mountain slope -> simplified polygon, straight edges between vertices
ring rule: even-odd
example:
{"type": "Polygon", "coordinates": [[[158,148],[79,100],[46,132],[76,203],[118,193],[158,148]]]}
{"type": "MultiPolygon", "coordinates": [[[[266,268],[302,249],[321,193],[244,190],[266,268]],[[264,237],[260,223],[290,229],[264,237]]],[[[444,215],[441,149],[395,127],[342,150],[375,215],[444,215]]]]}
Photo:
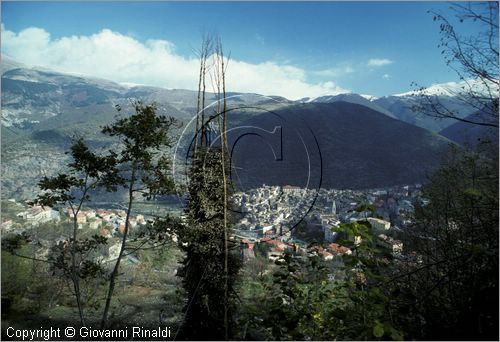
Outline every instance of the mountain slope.
{"type": "MultiPolygon", "coordinates": [[[[239,126],[266,126],[269,131],[281,125],[283,152],[283,162],[271,164],[269,169],[259,158],[259,153],[273,162],[274,156],[267,143],[262,146],[262,139],[269,138],[274,141],[277,136],[257,129],[240,141],[235,149],[235,167],[241,167],[235,177],[241,177],[242,186],[280,183],[312,186],[320,181],[324,187],[370,187],[421,181],[425,175],[438,161],[438,155],[448,141],[427,131],[392,118],[397,116],[390,110],[384,110],[377,99],[368,99],[355,93],[315,99],[312,103],[301,104],[278,97],[267,97],[256,94],[229,93],[229,108],[241,108],[230,113],[229,123],[235,130],[231,135],[240,134],[239,126]],[[319,173],[321,161],[323,165],[323,174],[319,173]]],[[[60,169],[67,160],[65,153],[74,135],[83,136],[94,147],[108,146],[112,141],[99,133],[101,127],[113,121],[117,113],[114,106],[122,105],[121,115],[129,115],[131,99],[157,102],[161,114],[174,116],[184,123],[188,123],[196,113],[196,91],[139,86],[126,86],[104,80],[24,67],[13,62],[2,68],[2,192],[7,195],[14,193],[27,199],[35,188],[41,172],[48,175],[60,169]]],[[[185,150],[190,141],[189,134],[181,142],[181,150],[185,150]]],[[[206,104],[216,101],[215,95],[207,93],[206,104]]]]}
{"type": "MultiPolygon", "coordinates": [[[[353,93],[343,94],[328,96],[323,96],[311,99],[307,98],[300,101],[308,103],[332,103],[342,101],[362,105],[384,114],[390,117],[430,130],[437,133],[452,124],[456,121],[449,119],[444,119],[440,120],[414,112],[411,108],[420,103],[423,99],[411,93],[377,98],[365,96],[353,93]]],[[[473,113],[475,109],[472,107],[459,102],[451,96],[439,95],[439,101],[448,108],[457,112],[460,117],[464,117],[473,113]]]]}
{"type": "Polygon", "coordinates": [[[331,96],[323,96],[312,99],[307,103],[329,103],[340,102],[340,101],[352,103],[362,105],[384,114],[392,118],[396,118],[395,114],[388,110],[380,106],[376,103],[376,99],[370,100],[365,97],[358,94],[352,93],[348,93],[346,94],[342,94],[331,96]]]}
{"type": "MultiPolygon", "coordinates": [[[[394,117],[400,120],[429,130],[434,132],[438,132],[453,124],[455,121],[451,119],[438,119],[412,111],[412,107],[420,103],[425,100],[420,97],[411,95],[402,95],[400,96],[392,96],[382,97],[372,101],[377,105],[392,113],[394,117]]],[[[449,96],[439,96],[439,102],[449,109],[457,112],[457,115],[462,118],[473,113],[476,109],[471,106],[468,106],[463,103],[459,102],[454,98],[449,96]]]]}
{"type": "Polygon", "coordinates": [[[345,102],[336,102],[329,104],[311,103],[292,106],[278,110],[273,113],[264,113],[245,122],[247,127],[257,127],[264,133],[252,134],[256,128],[250,128],[248,133],[240,132],[231,136],[233,144],[243,134],[245,143],[238,141],[234,150],[233,163],[238,175],[234,177],[243,188],[259,186],[263,183],[268,184],[306,186],[309,180],[309,186],[315,186],[321,182],[323,188],[368,188],[420,182],[438,165],[441,153],[446,149],[450,141],[430,131],[388,117],[367,107],[345,102]],[[276,146],[276,138],[264,131],[272,132],[276,127],[281,127],[282,135],[282,160],[275,160],[271,146],[276,146]],[[321,175],[321,163],[323,171],[321,175]]]}
{"type": "MultiPolygon", "coordinates": [[[[42,174],[50,175],[62,168],[67,161],[67,157],[64,153],[68,148],[74,136],[82,136],[93,147],[109,146],[112,140],[100,134],[101,127],[112,122],[117,114],[115,104],[122,107],[121,115],[129,115],[132,109],[131,103],[135,98],[148,103],[155,101],[158,105],[158,113],[179,119],[183,124],[187,124],[196,113],[197,92],[178,89],[166,89],[144,86],[126,86],[105,80],[73,75],[27,67],[7,59],[3,59],[1,84],[2,120],[1,130],[2,142],[2,195],[7,196],[16,196],[20,198],[30,198],[36,189],[36,185],[42,174]]],[[[275,108],[291,103],[288,99],[265,97],[255,94],[230,93],[230,106],[265,106],[269,108],[275,108]]],[[[206,101],[207,105],[215,101],[215,95],[207,92],[206,101]]],[[[234,121],[247,119],[243,116],[237,116],[234,121]]]]}
{"type": "MultiPolygon", "coordinates": [[[[475,146],[481,141],[489,140],[498,145],[499,133],[499,128],[477,125],[460,121],[454,121],[456,122],[440,132],[441,135],[463,146],[467,145],[471,146],[475,146]]],[[[473,122],[485,122],[484,118],[481,116],[481,112],[477,112],[464,118],[473,122]]]]}

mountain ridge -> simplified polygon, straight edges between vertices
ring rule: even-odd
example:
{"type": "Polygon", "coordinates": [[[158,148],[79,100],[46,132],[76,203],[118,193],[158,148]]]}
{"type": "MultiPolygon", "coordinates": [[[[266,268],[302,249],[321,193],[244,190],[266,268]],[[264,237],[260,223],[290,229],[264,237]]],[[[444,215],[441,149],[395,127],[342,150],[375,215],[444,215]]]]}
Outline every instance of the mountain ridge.
{"type": "MultiPolygon", "coordinates": [[[[321,179],[322,186],[328,188],[370,188],[423,182],[425,178],[440,162],[442,153],[446,150],[451,141],[437,134],[390,117],[364,106],[343,101],[331,103],[311,103],[295,105],[278,109],[271,114],[263,113],[244,122],[244,127],[258,127],[263,131],[272,132],[275,127],[280,127],[283,135],[283,160],[273,160],[274,153],[269,150],[270,142],[263,143],[261,137],[255,136],[239,147],[239,153],[235,154],[235,167],[239,169],[238,178],[246,186],[257,187],[263,184],[274,185],[292,185],[304,187],[309,181],[321,179]],[[294,131],[299,133],[299,139],[293,136],[294,131]],[[307,151],[300,156],[300,151],[304,151],[304,146],[307,151]],[[323,164],[323,174],[318,172],[323,164]],[[273,172],[268,171],[274,167],[278,169],[273,172]],[[316,141],[319,151],[315,151],[316,141]],[[263,153],[262,159],[257,157],[263,153]],[[304,127],[304,121],[308,127],[304,127]]],[[[268,139],[274,139],[268,135],[268,139]]]]}
{"type": "MultiPolygon", "coordinates": [[[[43,165],[43,174],[52,174],[62,168],[67,161],[65,153],[74,135],[85,137],[93,148],[108,147],[111,141],[100,134],[100,127],[113,121],[117,115],[115,104],[123,108],[121,115],[129,115],[132,110],[130,103],[131,99],[139,99],[145,102],[157,101],[159,114],[173,116],[187,124],[196,114],[197,92],[188,90],[140,86],[127,87],[110,81],[71,75],[44,70],[29,69],[15,66],[2,74],[2,175],[2,185],[5,193],[28,199],[36,189],[36,183],[40,176],[36,165],[43,165]]],[[[321,103],[322,99],[309,103],[288,100],[282,97],[243,93],[228,93],[230,108],[241,108],[240,115],[232,116],[232,126],[250,124],[258,116],[269,112],[283,113],[291,112],[309,125],[314,132],[320,134],[321,148],[327,151],[326,156],[340,154],[345,164],[332,163],[326,170],[324,186],[361,187],[388,184],[391,177],[394,182],[422,181],[423,172],[412,172],[411,168],[423,168],[420,164],[429,164],[429,171],[437,160],[437,151],[450,142],[430,132],[399,120],[391,111],[385,110],[377,103],[380,99],[371,99],[355,94],[346,94],[328,98],[331,103],[321,103]],[[410,143],[403,144],[408,151],[416,151],[420,162],[416,164],[404,156],[402,147],[388,159],[390,174],[384,175],[383,165],[373,157],[395,147],[382,136],[383,146],[367,154],[363,151],[364,145],[370,145],[373,138],[368,126],[379,127],[383,131],[385,126],[393,128],[385,132],[399,139],[406,139],[397,129],[410,132],[415,138],[414,146],[410,143]],[[427,158],[421,154],[431,142],[438,144],[439,149],[432,148],[431,158],[427,158]],[[332,119],[342,124],[333,128],[336,136],[331,138],[326,130],[333,127],[332,119]],[[409,166],[401,167],[392,160],[402,157],[409,166]],[[361,134],[362,139],[358,142],[351,137],[361,134]],[[343,116],[337,111],[345,108],[343,116]],[[374,171],[372,177],[366,170],[374,171]],[[327,174],[335,171],[335,176],[327,174]],[[326,109],[322,115],[321,108],[326,109]]],[[[207,92],[207,104],[216,101],[216,95],[207,92]]],[[[293,175],[292,171],[285,169],[273,175],[288,174],[293,175]]],[[[302,167],[302,161],[295,160],[296,165],[302,167]]]]}
{"type": "MultiPolygon", "coordinates": [[[[2,118],[2,123],[7,126],[22,125],[23,120],[29,125],[35,123],[37,117],[31,120],[28,116],[16,110],[17,103],[12,101],[8,96],[11,89],[9,82],[29,82],[40,83],[40,87],[44,88],[49,95],[48,102],[55,95],[50,93],[50,89],[65,95],[63,86],[78,85],[82,88],[87,87],[87,92],[94,92],[96,102],[110,100],[111,105],[126,103],[128,97],[142,97],[146,101],[154,101],[168,103],[178,110],[193,113],[197,97],[196,91],[183,89],[167,89],[154,86],[140,85],[127,85],[99,78],[78,75],[37,68],[29,68],[8,58],[2,58],[2,80],[4,85],[3,90],[7,90],[7,98],[2,91],[2,102],[5,112],[2,118]]],[[[330,103],[328,102],[344,101],[361,104],[395,118],[437,132],[454,123],[450,120],[437,120],[414,113],[411,109],[418,99],[412,92],[380,97],[350,93],[322,96],[294,101],[278,96],[270,96],[266,98],[274,98],[286,104],[294,103],[313,102],[330,103]]],[[[461,118],[474,113],[473,109],[454,104],[451,96],[443,96],[439,98],[447,105],[457,109],[461,118]]],[[[52,108],[30,108],[31,112],[36,111],[44,113],[46,117],[60,114],[64,107],[53,106],[52,108]]],[[[256,96],[262,99],[267,96],[249,93],[236,93],[239,97],[246,97],[245,102],[256,96]]],[[[211,93],[207,93],[207,102],[216,101],[216,96],[211,93]]],[[[255,99],[249,102],[256,103],[262,102],[255,99]]],[[[81,105],[91,104],[82,100],[81,105]]],[[[73,92],[70,96],[79,96],[73,92]]],[[[30,87],[37,87],[32,83],[30,87]]],[[[24,88],[30,86],[24,84],[24,88]]],[[[84,89],[78,89],[83,93],[84,89]]]]}

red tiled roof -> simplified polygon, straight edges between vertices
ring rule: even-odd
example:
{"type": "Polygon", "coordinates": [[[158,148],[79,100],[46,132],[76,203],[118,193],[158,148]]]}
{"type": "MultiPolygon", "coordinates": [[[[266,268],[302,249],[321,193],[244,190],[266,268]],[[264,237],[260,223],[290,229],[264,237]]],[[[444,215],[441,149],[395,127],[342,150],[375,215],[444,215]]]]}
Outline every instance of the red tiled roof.
{"type": "Polygon", "coordinates": [[[331,243],[329,246],[332,252],[336,253],[341,254],[347,253],[349,250],[349,248],[340,245],[336,243],[331,243]]]}

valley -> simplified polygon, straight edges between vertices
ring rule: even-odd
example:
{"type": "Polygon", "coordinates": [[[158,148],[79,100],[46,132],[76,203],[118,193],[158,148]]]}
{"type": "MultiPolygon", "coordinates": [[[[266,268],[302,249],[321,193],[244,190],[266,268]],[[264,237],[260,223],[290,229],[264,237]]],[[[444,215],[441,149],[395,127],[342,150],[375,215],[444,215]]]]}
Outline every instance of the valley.
{"type": "MultiPolygon", "coordinates": [[[[229,123],[232,130],[248,125],[272,130],[276,124],[283,125],[285,160],[269,164],[277,167],[275,172],[260,174],[262,163],[269,163],[269,157],[254,155],[255,147],[262,143],[251,137],[235,149],[235,166],[243,169],[239,173],[242,188],[249,188],[266,184],[285,185],[300,185],[304,183],[304,168],[308,167],[301,158],[288,152],[298,148],[294,131],[307,137],[303,144],[311,145],[317,137],[322,160],[322,188],[362,188],[393,185],[424,181],[425,176],[439,161],[439,153],[451,142],[435,132],[450,125],[452,121],[421,120],[418,114],[413,115],[410,108],[417,99],[411,96],[365,97],[354,94],[347,94],[292,101],[279,97],[266,97],[255,94],[230,93],[228,102],[231,112],[229,123]],[[271,118],[271,112],[287,120],[285,124],[271,118]],[[397,150],[387,148],[393,145],[397,150]]],[[[119,105],[124,110],[121,115],[130,115],[130,101],[137,99],[146,102],[158,102],[160,114],[174,117],[190,127],[179,128],[178,135],[187,129],[182,136],[176,157],[180,165],[188,147],[194,127],[191,121],[196,111],[196,92],[187,90],[172,90],[141,86],[126,86],[108,81],[28,68],[8,59],[2,65],[2,186],[5,196],[28,199],[35,194],[37,181],[41,175],[54,175],[68,161],[64,153],[69,147],[73,138],[82,137],[94,148],[108,149],[114,142],[99,133],[101,127],[111,122],[117,115],[115,106],[119,105]]],[[[318,178],[319,160],[316,155],[314,176],[318,178]]],[[[207,104],[216,100],[215,94],[208,93],[207,104]]],[[[460,112],[465,116],[470,112],[470,108],[465,108],[460,112]]],[[[239,129],[238,134],[246,132],[239,129]]],[[[443,101],[452,101],[445,97],[443,101]]]]}

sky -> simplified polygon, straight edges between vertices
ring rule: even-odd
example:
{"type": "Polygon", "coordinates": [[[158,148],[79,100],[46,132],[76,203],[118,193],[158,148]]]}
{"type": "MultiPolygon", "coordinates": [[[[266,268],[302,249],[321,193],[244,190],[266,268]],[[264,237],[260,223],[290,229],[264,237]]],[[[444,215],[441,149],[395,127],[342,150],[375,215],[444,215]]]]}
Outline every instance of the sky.
{"type": "MultiPolygon", "coordinates": [[[[246,92],[283,96],[292,99],[350,92],[379,96],[406,92],[414,89],[413,81],[423,86],[458,81],[456,74],[447,67],[439,48],[439,25],[427,11],[432,10],[452,17],[448,3],[437,2],[117,2],[29,2],[1,1],[1,54],[30,66],[40,66],[59,71],[99,77],[122,83],[151,85],[169,88],[196,89],[198,66],[195,50],[200,46],[203,31],[221,36],[224,48],[231,58],[227,74],[227,87],[229,91],[246,92]]],[[[475,26],[463,24],[461,28],[466,35],[475,31],[475,26]]]]}

